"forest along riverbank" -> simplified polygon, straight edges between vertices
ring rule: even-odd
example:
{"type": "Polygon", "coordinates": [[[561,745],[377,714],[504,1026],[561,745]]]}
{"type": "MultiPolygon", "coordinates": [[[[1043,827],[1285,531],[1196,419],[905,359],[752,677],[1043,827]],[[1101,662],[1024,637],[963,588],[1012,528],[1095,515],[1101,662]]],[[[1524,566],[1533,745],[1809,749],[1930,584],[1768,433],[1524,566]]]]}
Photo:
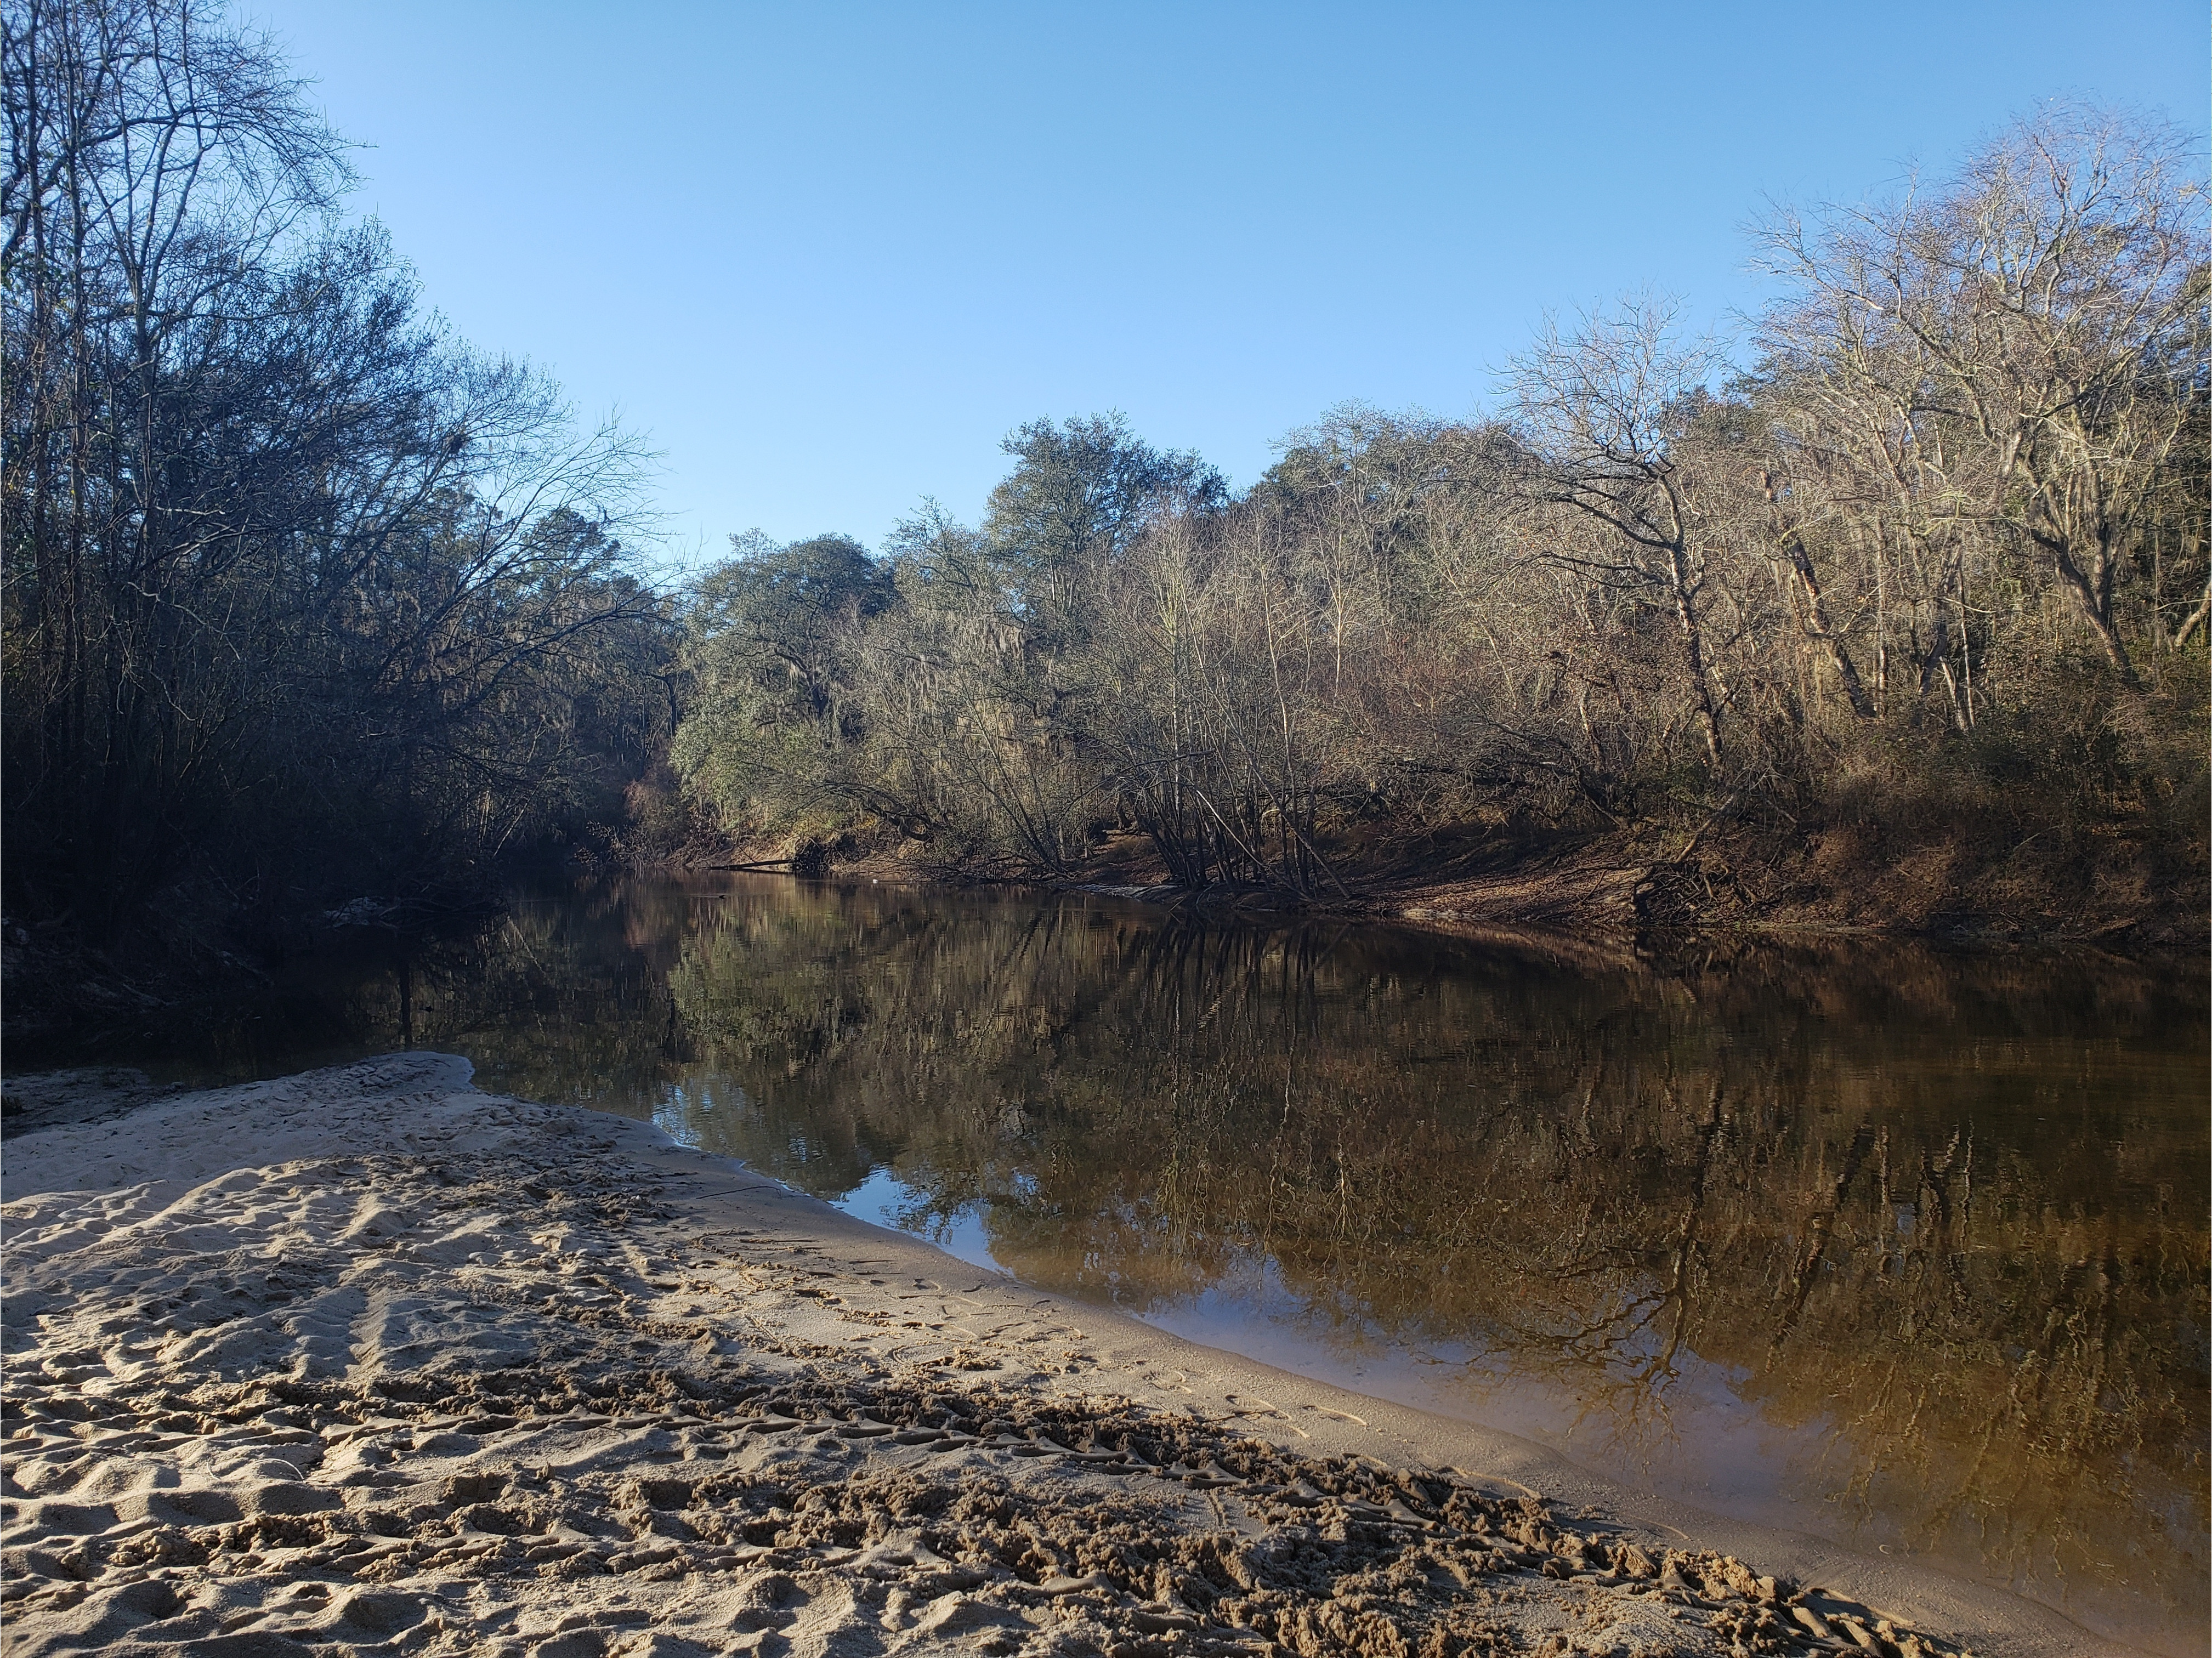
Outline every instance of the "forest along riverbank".
{"type": "Polygon", "coordinates": [[[988,1653],[1670,1651],[2081,1652],[2100,1644],[2042,1609],[1931,1573],[1629,1498],[1526,1443],[1298,1381],[983,1272],[623,1119],[481,1094],[461,1059],[419,1054],[134,1105],[81,1090],[65,1121],[16,1137],[9,1153],[4,1522],[11,1652],[216,1652],[218,1637],[251,1634],[254,1650],[673,1654],[751,1649],[780,1635],[798,1652],[948,1646],[988,1653]]]}

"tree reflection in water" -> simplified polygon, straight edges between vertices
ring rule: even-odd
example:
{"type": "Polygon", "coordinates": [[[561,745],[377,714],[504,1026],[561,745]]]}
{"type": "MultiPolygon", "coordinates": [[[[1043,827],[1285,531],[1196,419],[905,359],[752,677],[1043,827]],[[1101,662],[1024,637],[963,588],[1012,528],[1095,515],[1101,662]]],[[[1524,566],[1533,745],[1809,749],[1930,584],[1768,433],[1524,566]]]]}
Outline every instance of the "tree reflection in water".
{"type": "Polygon", "coordinates": [[[1581,1449],[1651,1471],[1732,1455],[1688,1404],[1718,1388],[1756,1429],[1797,1522],[1854,1544],[1930,1552],[2054,1602],[2094,1625],[2181,1650],[2204,1629],[2208,1420],[2206,1001],[2195,977],[2090,957],[1954,957],[1897,944],[1752,944],[1673,976],[1589,951],[1571,960],[1371,927],[1230,922],[1098,901],[754,881],[634,884],[524,906],[483,938],[415,967],[416,1041],[470,1053],[488,1085],[635,1113],[834,1200],[887,1169],[905,1194],[899,1223],[927,1236],[979,1221],[994,1260],[1027,1281],[1152,1315],[1261,1280],[1311,1335],[1349,1347],[1452,1355],[1468,1416],[1533,1389],[1562,1401],[1581,1449]]]}

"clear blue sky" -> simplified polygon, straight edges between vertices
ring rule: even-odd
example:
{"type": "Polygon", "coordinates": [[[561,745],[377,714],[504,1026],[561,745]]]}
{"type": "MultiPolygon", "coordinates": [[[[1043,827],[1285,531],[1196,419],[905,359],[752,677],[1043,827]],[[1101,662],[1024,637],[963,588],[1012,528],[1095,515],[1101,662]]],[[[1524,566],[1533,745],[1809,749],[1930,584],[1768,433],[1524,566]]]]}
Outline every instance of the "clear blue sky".
{"type": "Polygon", "coordinates": [[[1115,4],[564,3],[564,0],[241,0],[286,46],[337,127],[367,144],[356,210],[381,216],[455,330],[483,349],[526,355],[556,373],[586,415],[617,408],[665,453],[659,499],[672,539],[719,555],[728,533],[757,525],[781,538],[841,528],[873,544],[927,494],[972,520],[1006,463],[998,440],[1024,420],[1120,408],[1153,443],[1197,449],[1243,485],[1268,465],[1273,440],[1343,398],[1468,414],[1541,313],[1645,285],[1681,292],[1707,325],[1758,301],[1740,230],[1763,199],[1856,198],[1919,162],[1938,171],[2010,115],[2055,94],[2132,104],[2203,131],[2212,32],[2203,0],[1863,0],[1850,5],[1115,4]]]}

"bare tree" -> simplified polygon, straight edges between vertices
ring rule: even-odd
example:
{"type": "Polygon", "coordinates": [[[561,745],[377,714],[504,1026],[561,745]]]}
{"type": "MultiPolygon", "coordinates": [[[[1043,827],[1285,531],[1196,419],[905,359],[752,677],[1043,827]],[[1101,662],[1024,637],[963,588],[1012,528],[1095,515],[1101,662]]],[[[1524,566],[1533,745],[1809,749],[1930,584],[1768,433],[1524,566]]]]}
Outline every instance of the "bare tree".
{"type": "Polygon", "coordinates": [[[2014,534],[2039,554],[2117,674],[2135,681],[2115,594],[2130,543],[2191,421],[2191,386],[2203,377],[2210,283],[2203,194],[2183,188],[2189,151],[2172,130],[2063,106],[2010,130],[1974,157],[1949,186],[1806,220],[1778,213],[1761,234],[1768,265],[1796,289],[1766,319],[1763,337],[1779,368],[1809,389],[1817,428],[1807,434],[1894,482],[1894,495],[1924,521],[2014,534]]]}
{"type": "Polygon", "coordinates": [[[95,932],[113,934],[185,868],[241,892],[319,835],[319,879],[352,879],[353,859],[426,871],[489,854],[577,805],[580,773],[604,762],[609,711],[649,680],[660,604],[630,570],[621,537],[647,459],[635,439],[611,426],[578,436],[556,388],[524,366],[471,354],[419,318],[411,280],[374,224],[341,228],[331,216],[351,179],[344,152],[266,39],[182,0],[10,0],[0,9],[0,84],[8,124],[1,500],[4,500],[5,759],[11,903],[37,887],[95,932]]]}
{"type": "Polygon", "coordinates": [[[1711,343],[1680,341],[1675,328],[1680,307],[1672,301],[1647,299],[1625,303],[1616,313],[1586,314],[1573,331],[1562,334],[1556,319],[1547,319],[1534,349],[1511,361],[1505,378],[1517,422],[1535,464],[1529,478],[1539,501],[1570,508],[1604,528],[1607,536],[1587,550],[1557,545],[1549,556],[1581,566],[1626,591],[1668,608],[1678,633],[1685,678],[1708,762],[1717,771],[1723,761],[1721,711],[1726,701],[1710,643],[1705,608],[1716,529],[1702,502],[1703,478],[1675,453],[1700,395],[1722,359],[1711,343]]]}

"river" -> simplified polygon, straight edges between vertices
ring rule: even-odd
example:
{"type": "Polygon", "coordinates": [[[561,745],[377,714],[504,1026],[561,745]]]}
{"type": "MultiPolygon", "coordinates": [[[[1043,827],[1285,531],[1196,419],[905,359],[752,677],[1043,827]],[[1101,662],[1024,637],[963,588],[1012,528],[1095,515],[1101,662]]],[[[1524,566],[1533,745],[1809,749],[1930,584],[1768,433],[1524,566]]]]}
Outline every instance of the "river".
{"type": "Polygon", "coordinates": [[[297,964],[273,996],[154,1058],[157,1073],[201,1082],[287,1070],[411,1042],[470,1056],[483,1087],[653,1119],[673,1136],[1019,1278],[1297,1372],[1525,1435],[1626,1485],[2011,1587],[2100,1631],[2166,1653],[2200,1652],[2208,1617],[2208,1041],[2204,975],[2086,954],[1958,954],[1874,941],[1747,944],[1666,975],[1600,945],[1491,945],[1340,920],[1209,917],[1103,898],[736,878],[568,885],[526,896],[496,922],[396,955],[352,949],[297,964]]]}

